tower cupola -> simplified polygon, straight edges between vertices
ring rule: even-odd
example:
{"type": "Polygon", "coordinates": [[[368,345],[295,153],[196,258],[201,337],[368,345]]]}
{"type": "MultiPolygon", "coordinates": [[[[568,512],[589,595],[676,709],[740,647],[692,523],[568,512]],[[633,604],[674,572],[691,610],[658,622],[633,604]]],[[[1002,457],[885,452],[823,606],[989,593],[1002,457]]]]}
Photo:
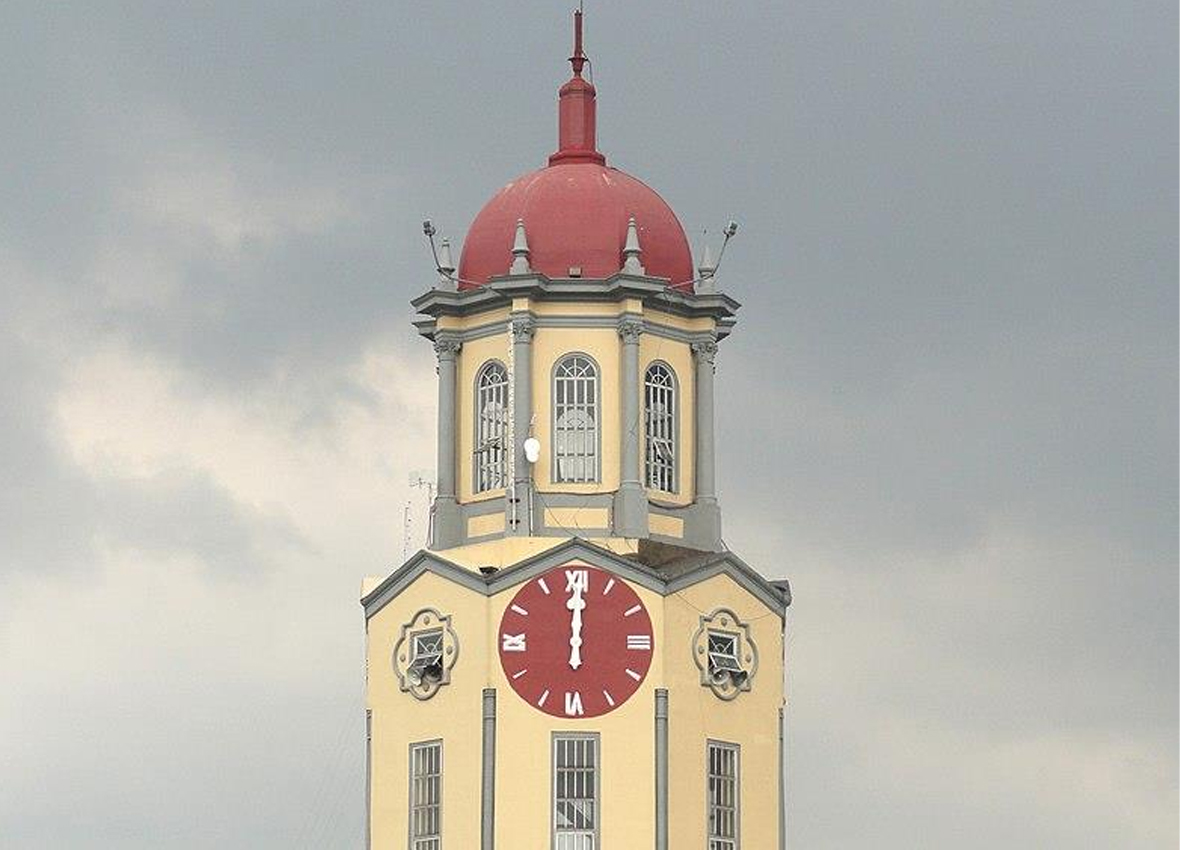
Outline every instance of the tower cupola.
{"type": "Polygon", "coordinates": [[[613,541],[625,551],[636,551],[641,541],[711,552],[723,548],[713,469],[713,380],[716,343],[730,332],[738,303],[714,290],[695,292],[694,261],[681,222],[657,191],[607,163],[596,141],[596,89],[588,78],[580,11],[576,15],[571,78],[559,89],[557,150],[544,166],[507,183],[477,214],[465,238],[457,270],[440,270],[447,283],[416,299],[413,305],[426,316],[417,326],[435,345],[439,358],[439,467],[432,540],[436,550],[512,537],[547,538],[570,536],[613,541]]]}

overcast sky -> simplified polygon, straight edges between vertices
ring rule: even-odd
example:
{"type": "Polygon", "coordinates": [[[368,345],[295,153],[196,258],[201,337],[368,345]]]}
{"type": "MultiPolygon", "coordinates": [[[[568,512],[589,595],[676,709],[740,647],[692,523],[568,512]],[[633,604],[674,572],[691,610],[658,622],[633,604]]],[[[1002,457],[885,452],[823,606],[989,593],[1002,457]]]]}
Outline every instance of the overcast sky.
{"type": "MultiPolygon", "coordinates": [[[[1177,844],[1177,18],[1173,1],[639,2],[588,2],[587,43],[599,92],[600,145],[610,161],[660,190],[697,244],[732,217],[742,222],[719,279],[746,308],[719,358],[719,472],[728,544],[770,577],[791,578],[790,830],[793,848],[1174,848],[1177,844]]],[[[412,504],[412,545],[422,542],[424,495],[406,483],[434,454],[434,373],[429,345],[414,335],[407,301],[433,282],[422,217],[459,242],[480,205],[504,182],[541,164],[555,146],[555,89],[568,76],[569,2],[27,2],[7,0],[0,16],[0,842],[6,848],[357,848],[363,833],[362,575],[389,573],[402,559],[404,506],[412,504]]]]}

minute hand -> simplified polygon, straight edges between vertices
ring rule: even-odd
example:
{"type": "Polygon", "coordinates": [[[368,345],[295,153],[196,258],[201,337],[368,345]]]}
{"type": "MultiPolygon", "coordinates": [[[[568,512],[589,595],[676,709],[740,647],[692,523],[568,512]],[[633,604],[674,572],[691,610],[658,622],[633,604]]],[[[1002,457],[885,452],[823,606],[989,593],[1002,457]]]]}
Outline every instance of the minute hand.
{"type": "Polygon", "coordinates": [[[573,583],[571,597],[567,600],[566,607],[572,612],[571,619],[571,628],[569,665],[574,670],[578,669],[582,663],[580,650],[582,643],[581,633],[582,629],[582,612],[586,606],[586,602],[582,596],[583,589],[580,584],[573,583]]]}

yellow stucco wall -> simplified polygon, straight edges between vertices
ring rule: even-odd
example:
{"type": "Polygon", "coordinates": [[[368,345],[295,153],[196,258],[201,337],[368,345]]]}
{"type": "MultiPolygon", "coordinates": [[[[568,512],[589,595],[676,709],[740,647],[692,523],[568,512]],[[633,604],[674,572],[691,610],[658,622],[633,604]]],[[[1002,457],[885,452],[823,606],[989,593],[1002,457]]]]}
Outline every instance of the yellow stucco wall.
{"type": "Polygon", "coordinates": [[[486,598],[447,580],[427,572],[367,623],[367,707],[372,711],[371,772],[371,831],[373,848],[401,848],[407,846],[409,786],[408,752],[410,743],[442,738],[444,774],[442,808],[443,829],[449,847],[479,847],[478,804],[474,818],[470,816],[471,802],[480,800],[482,689],[487,681],[486,598]],[[452,626],[459,637],[459,652],[451,682],[427,701],[419,701],[400,690],[392,665],[392,651],[403,623],[424,607],[432,607],[452,616],[452,626]]]}
{"type": "Polygon", "coordinates": [[[740,833],[743,848],[772,848],[777,846],[779,791],[778,713],[783,701],[782,620],[727,576],[719,575],[668,597],[665,604],[665,645],[671,659],[666,667],[669,702],[670,749],[669,764],[670,848],[702,847],[706,828],[706,740],[713,739],[741,745],[740,833]],[[710,613],[718,607],[727,607],[751,625],[751,633],[759,651],[759,666],[751,690],[726,703],[700,684],[699,671],[691,657],[689,642],[699,626],[701,613],[710,613]]]}
{"type": "Polygon", "coordinates": [[[519,586],[507,587],[490,598],[427,572],[368,621],[368,705],[373,713],[371,827],[374,847],[405,847],[407,831],[409,743],[439,738],[443,739],[443,846],[463,849],[479,847],[482,689],[491,686],[497,691],[496,822],[497,847],[549,848],[551,823],[551,734],[560,731],[598,732],[601,737],[601,835],[603,848],[651,847],[654,839],[654,691],[659,687],[669,688],[670,730],[669,775],[670,847],[704,847],[706,808],[705,747],[709,738],[741,745],[741,831],[743,848],[776,847],[778,822],[778,710],[782,701],[781,619],[727,576],[717,576],[666,598],[632,584],[651,615],[656,644],[651,666],[643,685],[623,706],[600,718],[559,719],[540,712],[518,698],[503,674],[496,647],[500,618],[519,586]],[[700,684],[690,645],[702,613],[726,606],[749,623],[761,658],[753,690],[725,703],[700,684]],[[424,606],[452,615],[461,650],[449,684],[426,702],[399,691],[390,655],[402,625],[424,606]]]}

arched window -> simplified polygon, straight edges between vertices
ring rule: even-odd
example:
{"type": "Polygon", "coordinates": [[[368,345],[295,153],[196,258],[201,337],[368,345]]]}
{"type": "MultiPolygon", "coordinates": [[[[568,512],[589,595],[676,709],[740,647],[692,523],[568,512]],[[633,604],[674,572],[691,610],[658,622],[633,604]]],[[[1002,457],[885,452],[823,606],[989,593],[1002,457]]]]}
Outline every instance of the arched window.
{"type": "Polygon", "coordinates": [[[648,488],[669,492],[676,492],[677,419],[675,374],[666,364],[657,362],[650,365],[645,374],[644,389],[645,465],[645,481],[648,488]]]}
{"type": "Polygon", "coordinates": [[[508,378],[505,367],[499,361],[490,361],[481,370],[476,380],[476,425],[474,459],[474,491],[481,492],[506,487],[507,425],[507,400],[508,378]]]}
{"type": "Polygon", "coordinates": [[[598,480],[599,413],[598,408],[598,374],[594,362],[586,355],[569,355],[557,364],[554,374],[553,398],[554,418],[554,470],[553,477],[555,482],[593,482],[598,480]]]}

